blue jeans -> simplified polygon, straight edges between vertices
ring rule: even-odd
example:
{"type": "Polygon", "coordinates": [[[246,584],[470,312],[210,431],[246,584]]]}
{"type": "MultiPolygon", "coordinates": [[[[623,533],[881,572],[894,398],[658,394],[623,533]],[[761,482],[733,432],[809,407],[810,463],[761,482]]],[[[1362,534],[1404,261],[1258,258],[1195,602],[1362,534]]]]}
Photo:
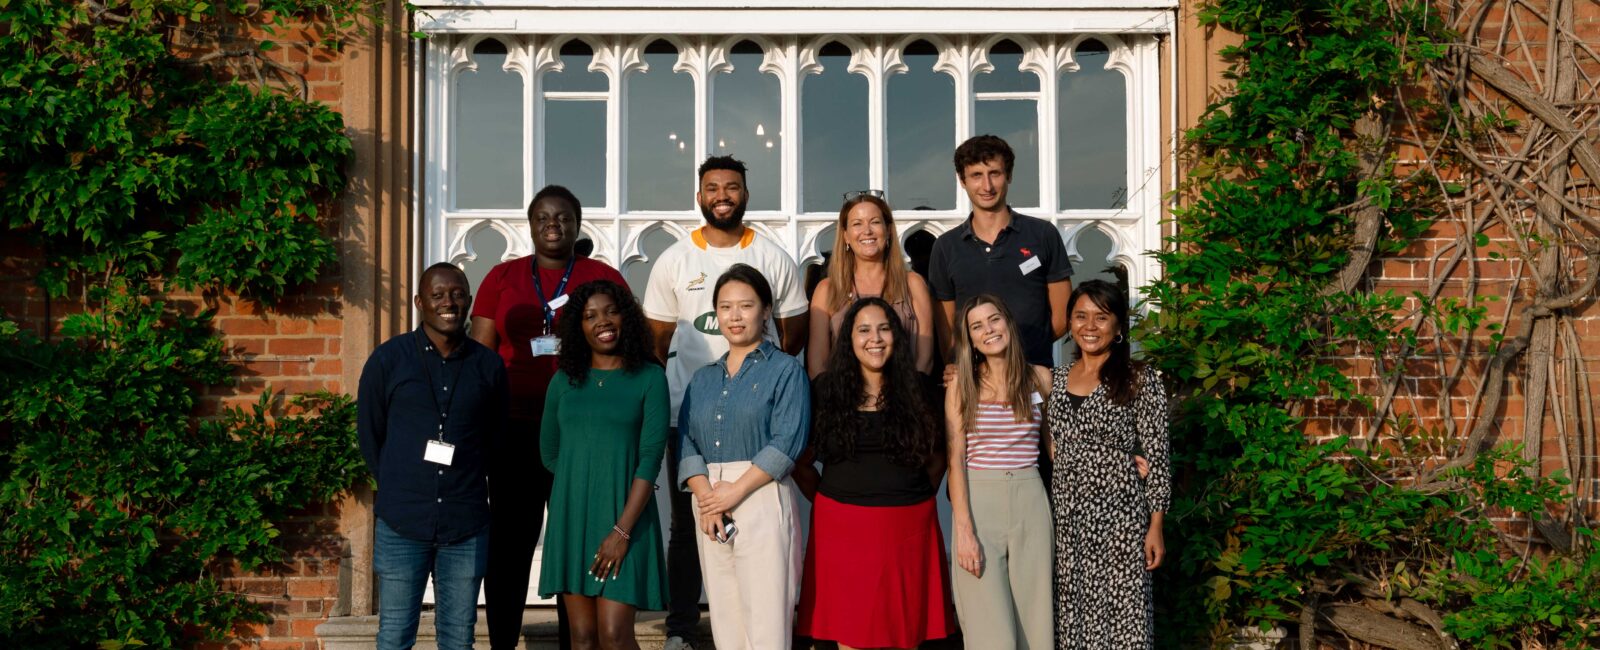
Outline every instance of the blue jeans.
{"type": "Polygon", "coordinates": [[[473,647],[479,589],[487,568],[489,537],[487,529],[464,540],[450,544],[419,541],[401,536],[380,519],[376,522],[374,567],[379,579],[379,630],[377,640],[377,650],[408,650],[414,646],[418,629],[423,595],[431,572],[434,581],[437,645],[440,650],[469,650],[473,647]]]}

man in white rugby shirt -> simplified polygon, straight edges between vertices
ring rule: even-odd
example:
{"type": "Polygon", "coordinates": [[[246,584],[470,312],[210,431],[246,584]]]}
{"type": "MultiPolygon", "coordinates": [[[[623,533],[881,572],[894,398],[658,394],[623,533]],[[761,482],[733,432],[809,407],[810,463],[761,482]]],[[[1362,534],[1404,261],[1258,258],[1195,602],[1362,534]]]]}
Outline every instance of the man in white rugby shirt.
{"type": "MultiPolygon", "coordinates": [[[[673,427],[685,388],[696,371],[727,353],[727,342],[718,329],[712,295],[717,278],[732,265],[743,262],[764,274],[774,291],[773,326],[767,332],[787,354],[798,355],[806,341],[808,304],[795,262],[780,246],[742,224],[749,197],[744,164],[728,155],[708,158],[698,169],[699,185],[696,198],[706,223],[664,251],[654,264],[643,300],[643,309],[655,338],[655,350],[666,367],[672,403],[673,427]]],[[[698,528],[690,506],[689,493],[670,488],[671,522],[668,550],[669,609],[665,650],[692,649],[700,614],[699,610],[702,582],[695,538],[698,528]]],[[[668,486],[677,486],[677,433],[669,435],[668,486]]]]}

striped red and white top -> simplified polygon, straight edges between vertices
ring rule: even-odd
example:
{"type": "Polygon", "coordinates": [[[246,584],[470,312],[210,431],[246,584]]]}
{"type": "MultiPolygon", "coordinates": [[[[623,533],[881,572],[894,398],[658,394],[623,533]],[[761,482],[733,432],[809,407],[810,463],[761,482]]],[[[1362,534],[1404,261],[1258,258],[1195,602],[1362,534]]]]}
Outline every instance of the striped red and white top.
{"type": "Polygon", "coordinates": [[[973,429],[967,433],[966,440],[967,445],[966,460],[968,469],[997,470],[1016,470],[1036,467],[1038,462],[1040,439],[1040,412],[1037,402],[1031,406],[1031,421],[1017,423],[1009,404],[998,402],[979,401],[973,429]]]}

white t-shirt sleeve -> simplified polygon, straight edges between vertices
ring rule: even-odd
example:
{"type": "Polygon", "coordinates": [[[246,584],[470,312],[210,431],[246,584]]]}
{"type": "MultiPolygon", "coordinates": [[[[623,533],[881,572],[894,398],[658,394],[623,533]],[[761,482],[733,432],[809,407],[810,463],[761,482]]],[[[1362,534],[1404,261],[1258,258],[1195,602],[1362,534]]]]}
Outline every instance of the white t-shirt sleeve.
{"type": "Polygon", "coordinates": [[[678,254],[670,246],[657,260],[651,271],[642,303],[642,309],[647,318],[658,321],[676,323],[680,314],[677,294],[674,289],[678,281],[678,254]]]}
{"type": "Polygon", "coordinates": [[[792,258],[783,250],[772,246],[772,264],[774,277],[772,281],[775,303],[774,315],[778,318],[786,318],[796,316],[807,311],[809,306],[796,265],[792,258]]]}

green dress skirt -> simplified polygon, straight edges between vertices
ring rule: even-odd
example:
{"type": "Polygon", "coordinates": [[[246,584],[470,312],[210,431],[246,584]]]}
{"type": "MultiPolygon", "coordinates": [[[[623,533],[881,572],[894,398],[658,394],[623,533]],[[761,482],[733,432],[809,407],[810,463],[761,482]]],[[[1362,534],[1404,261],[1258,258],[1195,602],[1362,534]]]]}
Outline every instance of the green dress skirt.
{"type": "Polygon", "coordinates": [[[653,493],[630,533],[631,538],[617,577],[600,582],[588,573],[598,549],[622,515],[632,482],[637,478],[652,482],[657,479],[669,432],[670,401],[665,373],[658,367],[650,365],[634,373],[626,370],[591,370],[583,385],[573,387],[566,372],[558,372],[549,385],[540,435],[540,452],[544,464],[555,476],[548,508],[539,592],[544,597],[562,593],[604,598],[646,610],[665,610],[667,595],[663,540],[653,493]]]}

